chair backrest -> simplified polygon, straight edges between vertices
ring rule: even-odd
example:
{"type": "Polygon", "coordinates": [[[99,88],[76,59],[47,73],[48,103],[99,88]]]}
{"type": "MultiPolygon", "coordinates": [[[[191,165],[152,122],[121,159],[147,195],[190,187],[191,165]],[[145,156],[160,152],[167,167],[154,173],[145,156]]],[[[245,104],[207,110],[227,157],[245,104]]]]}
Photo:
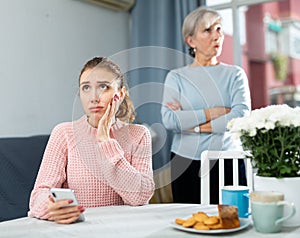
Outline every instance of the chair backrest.
{"type": "Polygon", "coordinates": [[[224,159],[232,159],[233,161],[232,166],[233,164],[233,185],[236,186],[238,185],[238,178],[239,174],[238,169],[238,159],[243,159],[245,163],[246,177],[247,181],[247,185],[250,191],[254,190],[253,189],[253,172],[251,162],[247,155],[250,155],[250,152],[242,151],[220,151],[204,150],[201,155],[201,204],[210,204],[210,164],[210,160],[219,160],[219,203],[222,203],[222,198],[221,189],[224,185],[224,159]]]}
{"type": "Polygon", "coordinates": [[[34,185],[43,155],[46,146],[50,135],[34,135],[36,136],[21,137],[0,138],[0,222],[3,221],[14,219],[26,216],[29,209],[29,200],[31,191],[34,185]]]}

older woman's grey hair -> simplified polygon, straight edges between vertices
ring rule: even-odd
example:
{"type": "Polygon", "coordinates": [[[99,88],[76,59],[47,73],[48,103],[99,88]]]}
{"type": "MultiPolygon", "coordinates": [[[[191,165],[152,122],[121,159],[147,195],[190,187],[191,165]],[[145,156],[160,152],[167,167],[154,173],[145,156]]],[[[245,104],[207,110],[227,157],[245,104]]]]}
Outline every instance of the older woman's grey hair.
{"type": "MultiPolygon", "coordinates": [[[[216,11],[212,9],[204,7],[199,7],[191,12],[185,17],[182,28],[182,35],[185,42],[187,44],[186,40],[188,36],[194,36],[195,33],[198,29],[198,27],[209,28],[213,23],[217,22],[222,23],[222,18],[220,14],[216,11]]],[[[190,48],[190,53],[194,58],[193,50],[192,52],[193,48],[190,48]]]]}

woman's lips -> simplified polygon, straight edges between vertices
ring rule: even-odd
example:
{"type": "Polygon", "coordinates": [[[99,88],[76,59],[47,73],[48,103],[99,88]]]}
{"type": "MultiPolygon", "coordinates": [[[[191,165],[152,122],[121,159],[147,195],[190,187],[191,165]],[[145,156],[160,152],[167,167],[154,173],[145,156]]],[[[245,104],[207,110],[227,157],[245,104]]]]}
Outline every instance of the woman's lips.
{"type": "Polygon", "coordinates": [[[92,112],[97,112],[103,109],[103,107],[99,106],[95,106],[97,107],[91,107],[88,109],[92,112]]]}

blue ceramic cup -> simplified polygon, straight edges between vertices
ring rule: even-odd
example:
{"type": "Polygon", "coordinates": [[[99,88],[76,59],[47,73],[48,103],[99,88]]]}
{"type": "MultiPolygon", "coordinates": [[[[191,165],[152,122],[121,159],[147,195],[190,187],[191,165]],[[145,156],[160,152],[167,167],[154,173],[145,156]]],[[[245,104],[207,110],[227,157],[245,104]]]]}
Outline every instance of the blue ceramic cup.
{"type": "Polygon", "coordinates": [[[222,189],[222,204],[235,206],[239,209],[238,210],[239,217],[243,218],[247,218],[249,215],[249,188],[245,186],[224,186],[222,189]]]}

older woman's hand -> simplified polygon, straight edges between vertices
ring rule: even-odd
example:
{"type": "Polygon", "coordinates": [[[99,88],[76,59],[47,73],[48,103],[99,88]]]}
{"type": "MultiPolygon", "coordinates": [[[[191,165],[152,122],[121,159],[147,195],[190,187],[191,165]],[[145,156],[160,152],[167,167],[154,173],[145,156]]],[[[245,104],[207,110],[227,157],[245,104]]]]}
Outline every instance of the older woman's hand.
{"type": "Polygon", "coordinates": [[[174,111],[178,110],[182,110],[182,109],[181,105],[177,99],[173,98],[174,102],[167,102],[166,105],[169,109],[174,111]]]}
{"type": "Polygon", "coordinates": [[[224,115],[230,112],[231,109],[226,107],[213,107],[215,108],[211,108],[205,109],[206,121],[208,122],[224,115]]]}
{"type": "Polygon", "coordinates": [[[81,206],[67,206],[74,201],[70,200],[62,200],[55,202],[51,196],[49,196],[48,211],[49,216],[48,220],[53,221],[60,224],[69,224],[74,222],[79,218],[80,214],[84,212],[86,210],[81,206]]]}

